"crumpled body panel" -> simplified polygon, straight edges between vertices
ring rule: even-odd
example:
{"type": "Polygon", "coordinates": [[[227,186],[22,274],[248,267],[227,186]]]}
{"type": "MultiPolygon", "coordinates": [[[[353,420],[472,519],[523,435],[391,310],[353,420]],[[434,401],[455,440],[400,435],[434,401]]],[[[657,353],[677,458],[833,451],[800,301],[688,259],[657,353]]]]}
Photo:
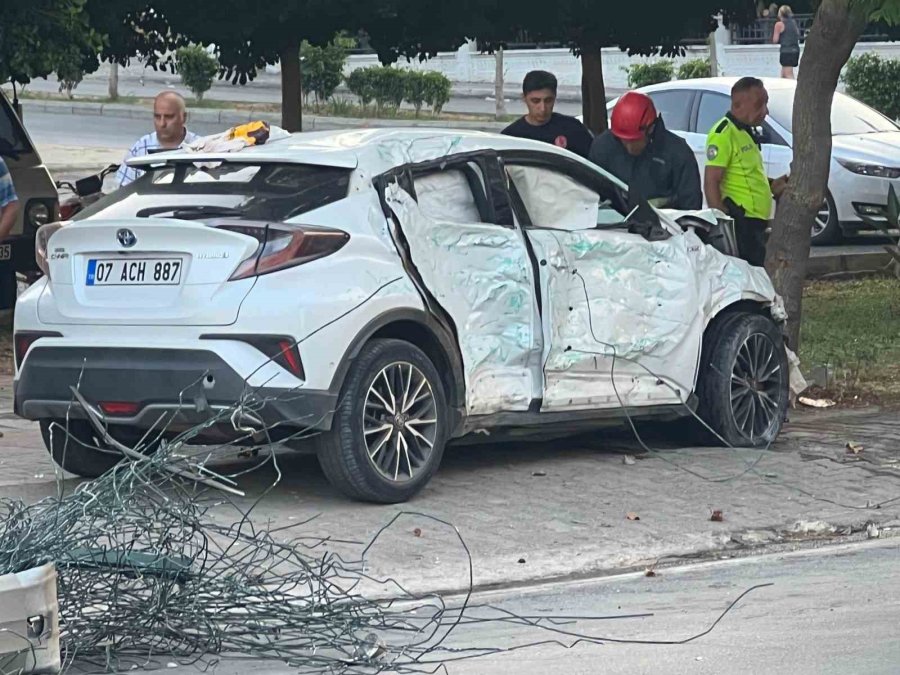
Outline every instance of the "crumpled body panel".
{"type": "MultiPolygon", "coordinates": [[[[388,187],[387,202],[395,215],[406,238],[413,262],[425,285],[455,323],[465,372],[467,412],[472,416],[504,411],[528,410],[541,371],[532,365],[541,349],[540,334],[536,331],[535,294],[530,264],[520,231],[491,224],[439,221],[428,217],[408,193],[395,184],[388,187]]],[[[423,202],[433,204],[437,196],[433,190],[423,202]]]]}
{"type": "Polygon", "coordinates": [[[534,230],[528,233],[549,264],[541,268],[548,298],[543,311],[549,312],[543,405],[546,410],[560,409],[671,404],[684,400],[694,388],[703,332],[711,318],[724,307],[745,298],[775,304],[777,297],[764,270],[750,267],[703,244],[694,233],[679,234],[665,241],[651,242],[623,231],[597,230],[558,232],[534,230]]]}

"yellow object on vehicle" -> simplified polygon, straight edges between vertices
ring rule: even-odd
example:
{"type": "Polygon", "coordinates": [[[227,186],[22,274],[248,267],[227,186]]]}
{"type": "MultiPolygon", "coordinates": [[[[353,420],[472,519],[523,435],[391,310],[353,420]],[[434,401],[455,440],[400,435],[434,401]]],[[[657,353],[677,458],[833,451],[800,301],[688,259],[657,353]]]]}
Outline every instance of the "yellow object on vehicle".
{"type": "Polygon", "coordinates": [[[240,139],[245,141],[247,145],[259,145],[263,144],[269,139],[270,131],[270,127],[268,123],[264,121],[256,121],[236,126],[231,129],[230,139],[240,139]]]}

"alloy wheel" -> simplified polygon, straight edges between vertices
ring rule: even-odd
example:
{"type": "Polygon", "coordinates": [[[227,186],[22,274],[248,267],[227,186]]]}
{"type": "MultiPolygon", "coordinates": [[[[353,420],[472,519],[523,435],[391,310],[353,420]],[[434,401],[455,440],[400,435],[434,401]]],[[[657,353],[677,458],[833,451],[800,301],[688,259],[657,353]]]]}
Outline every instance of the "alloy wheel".
{"type": "Polygon", "coordinates": [[[770,337],[761,333],[752,333],[743,343],[738,351],[732,370],[731,381],[731,404],[732,414],[737,427],[743,435],[752,441],[766,436],[772,428],[777,428],[781,411],[779,402],[786,373],[782,372],[781,360],[778,356],[776,346],[770,337]]]}
{"type": "Polygon", "coordinates": [[[418,368],[407,362],[395,362],[383,368],[374,379],[367,392],[364,409],[363,430],[369,460],[382,477],[395,482],[405,482],[414,478],[429,462],[438,432],[437,405],[432,387],[428,380],[418,368]]]}
{"type": "Polygon", "coordinates": [[[827,199],[823,203],[816,215],[812,228],[811,236],[814,238],[822,234],[827,228],[829,224],[831,216],[831,211],[827,199]]]}

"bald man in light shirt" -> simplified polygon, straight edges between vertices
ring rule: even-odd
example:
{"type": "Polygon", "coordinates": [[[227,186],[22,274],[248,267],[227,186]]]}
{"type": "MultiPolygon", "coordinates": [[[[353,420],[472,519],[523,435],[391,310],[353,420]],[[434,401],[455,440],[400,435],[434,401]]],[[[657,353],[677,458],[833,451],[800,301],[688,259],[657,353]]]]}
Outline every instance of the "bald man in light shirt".
{"type": "Polygon", "coordinates": [[[176,92],[165,91],[155,97],[153,110],[155,131],[140,138],[127,153],[116,175],[118,187],[125,186],[137,179],[144,171],[126,165],[125,160],[146,155],[151,151],[165,149],[176,149],[197,139],[198,135],[191,132],[186,128],[187,111],[184,98],[176,92]]]}

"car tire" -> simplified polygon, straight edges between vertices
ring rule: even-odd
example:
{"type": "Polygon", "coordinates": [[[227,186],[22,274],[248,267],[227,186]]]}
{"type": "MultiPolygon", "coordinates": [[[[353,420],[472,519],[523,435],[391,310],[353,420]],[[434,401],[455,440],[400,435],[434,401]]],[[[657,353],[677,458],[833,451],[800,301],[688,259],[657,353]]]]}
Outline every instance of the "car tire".
{"type": "Polygon", "coordinates": [[[84,478],[96,478],[110,470],[125,457],[119,452],[109,448],[103,443],[87,420],[47,420],[40,420],[39,424],[45,446],[56,464],[66,471],[84,478]]]}
{"type": "Polygon", "coordinates": [[[449,431],[449,411],[441,378],[433,363],[418,347],[401,340],[379,339],[367,343],[350,367],[337,404],[331,430],[317,436],[317,455],[324,473],[333,486],[353,499],[379,503],[399,503],[410,499],[427,484],[439,466],[449,431]]]}
{"type": "Polygon", "coordinates": [[[843,232],[838,219],[838,215],[835,202],[830,192],[826,190],[825,200],[821,208],[816,215],[816,223],[812,230],[811,239],[812,245],[832,245],[840,243],[843,238],[843,232]]]}
{"type": "Polygon", "coordinates": [[[705,336],[697,391],[699,399],[698,414],[718,435],[717,442],[736,447],[768,447],[777,437],[784,421],[789,400],[789,367],[781,329],[769,318],[760,314],[734,313],[717,319],[705,336]]]}

